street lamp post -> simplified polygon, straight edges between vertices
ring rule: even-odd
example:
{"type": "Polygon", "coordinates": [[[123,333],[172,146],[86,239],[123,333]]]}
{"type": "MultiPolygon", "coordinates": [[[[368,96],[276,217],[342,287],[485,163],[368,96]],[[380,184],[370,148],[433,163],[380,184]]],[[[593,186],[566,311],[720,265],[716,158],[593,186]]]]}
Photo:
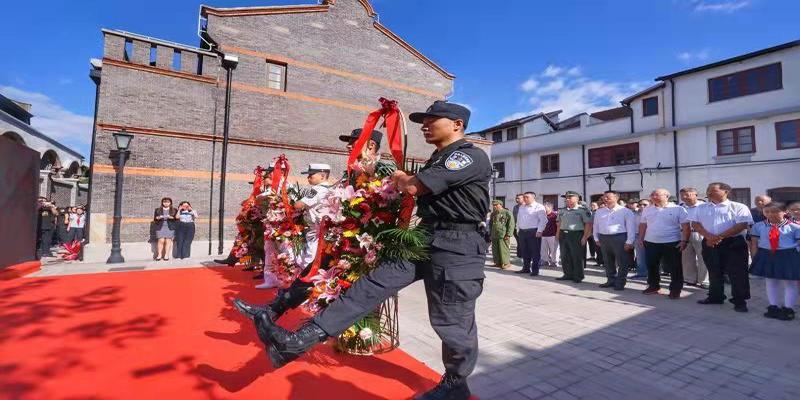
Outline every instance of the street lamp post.
{"type": "Polygon", "coordinates": [[[226,70],[226,87],[223,132],[223,138],[221,162],[220,197],[218,215],[218,254],[223,254],[224,223],[225,197],[226,180],[227,155],[229,136],[229,128],[231,101],[232,75],[233,71],[238,64],[238,57],[231,55],[224,55],[222,61],[222,65],[226,70]]]}
{"type": "Polygon", "coordinates": [[[492,172],[492,200],[496,199],[496,180],[497,180],[499,176],[499,172],[500,171],[493,167],[492,172]]]}
{"type": "Polygon", "coordinates": [[[112,232],[112,246],[110,255],[107,261],[108,264],[117,263],[122,263],[125,261],[121,253],[120,235],[121,221],[121,211],[122,193],[124,177],[123,172],[124,166],[130,153],[128,149],[133,136],[123,129],[113,134],[116,146],[116,150],[112,150],[111,159],[116,158],[117,164],[115,186],[114,212],[112,232]]]}
{"type": "Polygon", "coordinates": [[[610,191],[612,190],[612,186],[615,181],[616,178],[609,172],[607,176],[604,177],[604,179],[608,186],[608,191],[610,191]]]}

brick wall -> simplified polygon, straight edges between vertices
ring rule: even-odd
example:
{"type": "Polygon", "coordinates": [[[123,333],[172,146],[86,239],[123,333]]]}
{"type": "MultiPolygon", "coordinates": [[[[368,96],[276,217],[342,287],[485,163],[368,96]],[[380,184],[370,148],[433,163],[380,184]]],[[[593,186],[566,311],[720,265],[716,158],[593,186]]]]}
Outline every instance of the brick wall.
{"type": "MultiPolygon", "coordinates": [[[[378,97],[397,99],[406,113],[421,110],[450,91],[453,82],[376,28],[363,6],[356,0],[340,0],[326,12],[235,17],[208,16],[209,35],[230,53],[239,55],[240,64],[234,71],[226,195],[226,239],[235,237],[234,219],[251,188],[252,171],[256,165],[264,166],[281,153],[287,154],[296,175],[309,162],[324,162],[342,170],[346,159],[338,136],[362,125],[368,111],[378,108],[378,97]],[[263,54],[274,54],[288,60],[286,92],[276,93],[266,88],[266,60],[263,54]]],[[[122,126],[135,134],[125,172],[122,241],[148,241],[151,235],[150,218],[161,197],[190,201],[203,219],[197,227],[198,241],[209,237],[208,217],[212,217],[211,235],[216,239],[217,213],[226,79],[216,56],[169,43],[156,43],[156,66],[150,66],[150,49],[153,44],[138,36],[105,30],[104,63],[101,82],[92,195],[92,213],[113,214],[115,176],[109,155],[114,146],[112,134],[122,126]],[[126,39],[132,42],[133,53],[129,63],[123,59],[126,39]],[[176,48],[180,50],[181,70],[173,71],[172,58],[176,48]],[[196,66],[202,57],[202,76],[196,66]]],[[[409,156],[425,159],[433,149],[420,136],[418,124],[409,123],[409,156]]],[[[110,240],[110,223],[105,236],[110,240]]]]}

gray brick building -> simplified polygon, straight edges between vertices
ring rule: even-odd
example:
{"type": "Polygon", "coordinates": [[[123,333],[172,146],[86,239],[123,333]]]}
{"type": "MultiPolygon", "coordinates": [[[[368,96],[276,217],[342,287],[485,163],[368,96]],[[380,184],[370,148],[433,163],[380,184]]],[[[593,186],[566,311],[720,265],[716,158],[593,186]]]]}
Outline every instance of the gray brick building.
{"type": "MultiPolygon", "coordinates": [[[[318,5],[230,8],[201,7],[201,48],[196,48],[115,30],[103,29],[104,45],[92,161],[92,238],[95,243],[109,242],[114,198],[114,171],[109,154],[114,146],[112,134],[122,129],[135,135],[125,172],[122,242],[147,242],[150,237],[150,221],[161,197],[167,196],[176,201],[189,200],[201,214],[196,240],[216,238],[220,161],[226,81],[221,62],[222,54],[238,56],[239,62],[233,73],[226,201],[226,239],[234,238],[234,220],[242,200],[248,196],[254,166],[268,164],[273,157],[285,152],[296,173],[311,160],[344,167],[346,155],[337,136],[363,124],[366,113],[377,108],[379,97],[395,98],[406,112],[426,108],[433,100],[446,98],[451,93],[454,77],[379,23],[368,0],[327,0],[318,5]]],[[[418,125],[409,124],[409,157],[425,160],[432,150],[416,132],[418,125]]]]}

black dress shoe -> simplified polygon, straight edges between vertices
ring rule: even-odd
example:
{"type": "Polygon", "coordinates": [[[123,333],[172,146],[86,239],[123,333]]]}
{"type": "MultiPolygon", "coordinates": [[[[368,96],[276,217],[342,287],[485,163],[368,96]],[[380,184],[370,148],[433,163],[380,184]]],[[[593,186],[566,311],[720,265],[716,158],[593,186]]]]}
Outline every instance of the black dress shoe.
{"type": "Polygon", "coordinates": [[[748,309],[746,304],[738,304],[734,306],[734,310],[737,312],[742,312],[740,313],[748,312],[748,309]]]}
{"type": "Polygon", "coordinates": [[[782,307],[777,318],[777,319],[785,321],[789,321],[795,319],[795,312],[793,308],[786,307],[782,307]]]}
{"type": "MultiPolygon", "coordinates": [[[[232,302],[233,306],[243,315],[249,318],[254,319],[258,314],[263,312],[272,313],[269,307],[250,304],[240,299],[236,298],[232,302]]],[[[273,318],[275,316],[269,316],[273,318]]]]}
{"type": "Polygon", "coordinates": [[[698,300],[697,303],[700,304],[724,304],[724,300],[717,300],[709,298],[704,298],[706,299],[698,300]]]}
{"type": "Polygon", "coordinates": [[[767,312],[763,313],[764,317],[772,319],[779,319],[780,317],[781,312],[781,308],[777,306],[770,305],[767,309],[767,312]]]}
{"type": "Polygon", "coordinates": [[[214,259],[213,262],[219,264],[227,265],[232,266],[236,265],[237,261],[236,259],[229,256],[228,258],[222,259],[214,259]]]}
{"type": "Polygon", "coordinates": [[[568,281],[573,280],[572,278],[564,276],[556,278],[555,279],[555,280],[560,281],[568,281]]]}
{"type": "Polygon", "coordinates": [[[517,274],[523,274],[532,272],[529,270],[523,269],[519,271],[514,272],[517,274]]]}
{"type": "Polygon", "coordinates": [[[600,288],[609,288],[614,286],[614,283],[610,281],[604,283],[599,285],[600,288]]]}
{"type": "Polygon", "coordinates": [[[432,389],[414,398],[416,400],[468,400],[471,396],[471,392],[468,386],[465,378],[452,375],[446,373],[442,378],[439,384],[432,389]]]}

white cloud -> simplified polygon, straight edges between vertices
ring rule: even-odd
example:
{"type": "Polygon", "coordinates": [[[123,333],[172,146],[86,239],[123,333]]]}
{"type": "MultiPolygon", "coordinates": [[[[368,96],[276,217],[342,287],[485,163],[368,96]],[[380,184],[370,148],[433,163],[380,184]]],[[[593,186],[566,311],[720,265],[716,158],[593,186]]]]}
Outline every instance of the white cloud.
{"type": "Polygon", "coordinates": [[[552,65],[550,65],[540,74],[544,77],[552,78],[557,76],[561,74],[563,70],[563,68],[556,66],[552,65]]]}
{"type": "Polygon", "coordinates": [[[520,89],[525,92],[529,92],[534,90],[535,89],[539,86],[539,82],[535,79],[531,78],[524,82],[520,85],[520,89]]]}
{"type": "Polygon", "coordinates": [[[687,63],[695,61],[704,61],[708,59],[710,53],[709,49],[702,49],[702,50],[694,52],[689,51],[685,51],[678,54],[677,57],[680,60],[687,63]]]}
{"type": "Polygon", "coordinates": [[[66,109],[45,94],[26,91],[15,87],[5,86],[0,86],[0,93],[11,99],[31,104],[31,112],[33,116],[30,123],[36,129],[54,139],[68,145],[75,145],[77,151],[85,150],[85,145],[91,144],[93,117],[74,113],[66,109]]]}
{"type": "Polygon", "coordinates": [[[732,13],[748,6],[751,4],[750,0],[724,0],[718,1],[700,0],[698,1],[694,1],[694,10],[700,12],[717,12],[732,13]]]}
{"type": "Polygon", "coordinates": [[[514,113],[503,118],[502,122],[541,112],[548,112],[562,109],[561,119],[566,118],[582,112],[592,112],[608,108],[618,107],[620,100],[647,86],[647,82],[612,82],[586,77],[579,66],[568,67],[551,65],[537,75],[551,77],[537,81],[537,86],[530,90],[525,90],[527,81],[523,82],[519,89],[526,93],[526,101],[533,107],[529,110],[514,113]]]}

